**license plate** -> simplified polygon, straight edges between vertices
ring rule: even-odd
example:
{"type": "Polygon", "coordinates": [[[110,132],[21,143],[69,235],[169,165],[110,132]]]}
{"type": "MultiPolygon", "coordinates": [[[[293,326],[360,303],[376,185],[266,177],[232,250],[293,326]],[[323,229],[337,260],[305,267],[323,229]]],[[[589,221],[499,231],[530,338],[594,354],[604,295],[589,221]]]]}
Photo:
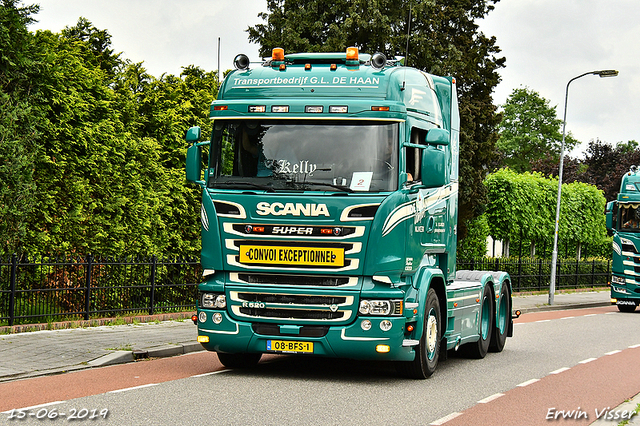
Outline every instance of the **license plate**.
{"type": "Polygon", "coordinates": [[[266,350],[272,352],[295,353],[313,353],[313,342],[293,341],[268,340],[266,344],[266,350]]]}
{"type": "Polygon", "coordinates": [[[329,266],[340,267],[344,266],[344,248],[301,247],[270,246],[240,245],[240,262],[246,264],[263,264],[286,265],[317,266],[329,266]]]}

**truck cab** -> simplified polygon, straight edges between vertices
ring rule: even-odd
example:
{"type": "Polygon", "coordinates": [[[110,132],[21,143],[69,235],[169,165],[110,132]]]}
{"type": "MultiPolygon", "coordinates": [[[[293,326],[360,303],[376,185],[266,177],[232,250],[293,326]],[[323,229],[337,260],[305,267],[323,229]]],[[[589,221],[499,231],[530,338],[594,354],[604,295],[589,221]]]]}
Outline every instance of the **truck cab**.
{"type": "Polygon", "coordinates": [[[255,364],[264,352],[395,361],[407,377],[425,378],[434,372],[441,352],[467,344],[481,358],[490,346],[501,350],[512,331],[510,282],[506,273],[457,273],[455,260],[458,193],[459,119],[455,80],[404,67],[401,59],[390,61],[381,54],[362,54],[354,47],[343,53],[302,53],[285,55],[283,49],[274,49],[272,57],[257,65],[241,54],[235,59],[236,70],[227,75],[209,112],[214,126],[209,140],[201,141],[198,127],[187,131],[187,180],[202,186],[202,265],[205,272],[198,299],[198,339],[206,349],[218,352],[221,362],[231,368],[255,364]],[[203,148],[209,152],[203,165],[203,148]]]}
{"type": "Polygon", "coordinates": [[[611,302],[616,305],[621,312],[633,312],[640,303],[640,175],[635,165],[622,178],[620,190],[616,200],[606,204],[606,225],[613,238],[612,271],[611,284],[611,302]]]}

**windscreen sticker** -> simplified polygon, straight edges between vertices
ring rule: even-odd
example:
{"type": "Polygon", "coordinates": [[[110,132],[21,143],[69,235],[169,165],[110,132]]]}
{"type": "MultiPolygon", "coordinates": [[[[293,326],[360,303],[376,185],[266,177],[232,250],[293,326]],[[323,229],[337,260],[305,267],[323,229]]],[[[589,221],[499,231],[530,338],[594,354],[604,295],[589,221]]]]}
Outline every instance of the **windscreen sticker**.
{"type": "Polygon", "coordinates": [[[369,191],[372,179],[373,172],[354,172],[352,176],[351,184],[350,189],[354,191],[369,191]]]}
{"type": "Polygon", "coordinates": [[[305,174],[312,177],[317,168],[317,164],[311,163],[310,161],[304,160],[294,163],[287,160],[266,160],[265,163],[268,168],[273,169],[275,173],[288,174],[305,174]]]}

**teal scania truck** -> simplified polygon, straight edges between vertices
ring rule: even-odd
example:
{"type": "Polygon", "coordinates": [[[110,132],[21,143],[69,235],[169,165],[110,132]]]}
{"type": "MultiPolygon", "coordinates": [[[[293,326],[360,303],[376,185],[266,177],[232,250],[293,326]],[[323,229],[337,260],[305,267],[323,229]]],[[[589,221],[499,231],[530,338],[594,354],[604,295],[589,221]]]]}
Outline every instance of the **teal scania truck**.
{"type": "Polygon", "coordinates": [[[611,289],[611,302],[616,305],[621,312],[633,312],[640,303],[640,173],[635,165],[622,177],[620,189],[616,200],[608,203],[606,207],[606,226],[613,235],[613,243],[611,289]]]}
{"type": "Polygon", "coordinates": [[[460,349],[480,359],[490,350],[501,351],[513,330],[510,277],[504,272],[456,271],[459,137],[460,124],[455,81],[403,66],[402,57],[390,62],[383,54],[365,55],[350,47],[343,53],[285,53],[275,48],[271,57],[256,65],[239,54],[209,110],[214,129],[208,141],[201,141],[199,127],[187,130],[187,180],[202,187],[201,221],[203,282],[199,286],[197,312],[198,340],[206,350],[215,351],[223,365],[233,369],[255,365],[264,353],[293,354],[395,362],[399,373],[412,378],[427,378],[450,350],[460,349]]]}

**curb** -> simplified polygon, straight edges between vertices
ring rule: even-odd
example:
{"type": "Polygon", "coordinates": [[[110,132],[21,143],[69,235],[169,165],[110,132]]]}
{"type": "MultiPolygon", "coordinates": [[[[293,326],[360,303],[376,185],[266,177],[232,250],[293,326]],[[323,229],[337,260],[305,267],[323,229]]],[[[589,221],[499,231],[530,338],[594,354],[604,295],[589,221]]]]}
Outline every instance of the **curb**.
{"type": "Polygon", "coordinates": [[[137,323],[146,323],[158,321],[183,320],[191,318],[195,311],[171,313],[149,315],[142,315],[112,318],[103,318],[87,320],[66,321],[58,322],[31,324],[8,326],[0,326],[0,335],[35,331],[69,329],[102,326],[113,326],[137,323]]]}
{"type": "Polygon", "coordinates": [[[88,362],[87,364],[92,367],[112,365],[117,364],[130,362],[134,360],[133,352],[129,351],[115,351],[88,362]]]}
{"type": "Polygon", "coordinates": [[[144,350],[134,350],[132,353],[132,358],[136,360],[140,359],[151,358],[169,357],[179,355],[195,352],[203,351],[205,350],[199,342],[188,342],[174,345],[165,345],[151,348],[144,350]]]}
{"type": "Polygon", "coordinates": [[[606,302],[597,302],[574,304],[546,305],[536,306],[532,307],[514,308],[520,310],[522,314],[534,312],[552,311],[561,310],[578,309],[598,307],[606,306],[610,306],[612,302],[608,301],[606,302]]]}

